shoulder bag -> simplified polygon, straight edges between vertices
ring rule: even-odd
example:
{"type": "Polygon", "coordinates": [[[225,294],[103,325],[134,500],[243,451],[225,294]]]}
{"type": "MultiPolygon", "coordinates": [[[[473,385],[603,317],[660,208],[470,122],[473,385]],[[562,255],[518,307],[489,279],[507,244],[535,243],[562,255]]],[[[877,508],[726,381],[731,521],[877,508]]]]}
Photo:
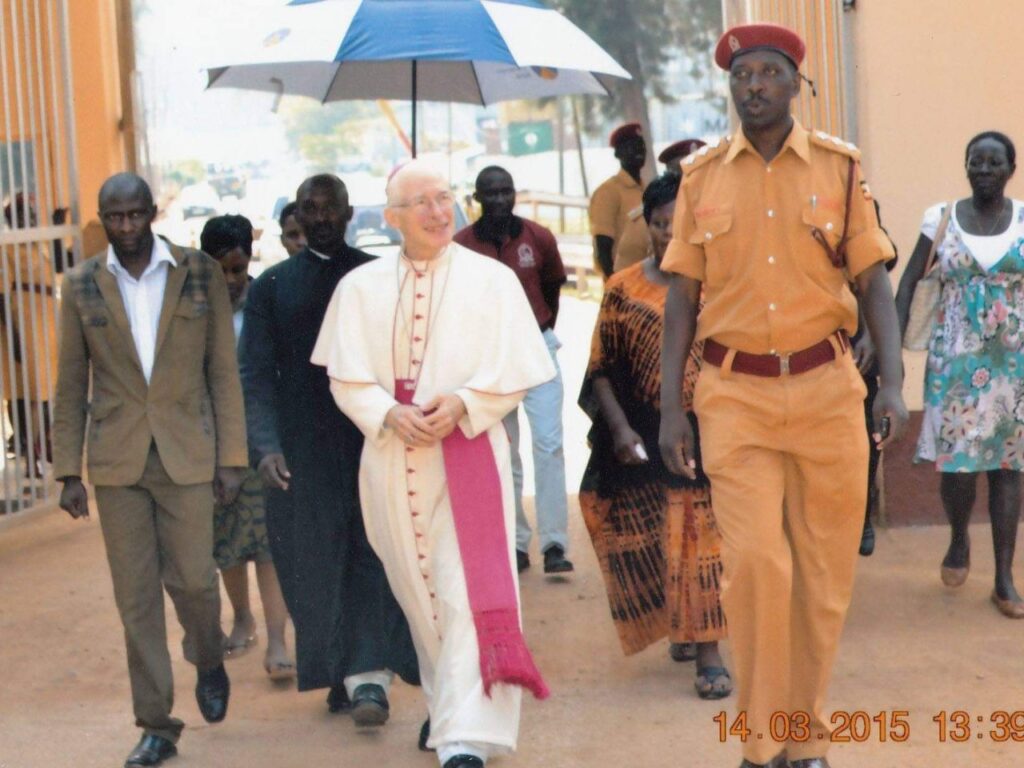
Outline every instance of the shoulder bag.
{"type": "Polygon", "coordinates": [[[941,297],[941,283],[940,270],[936,269],[938,248],[945,236],[952,210],[955,200],[946,206],[931,246],[923,275],[918,281],[913,296],[907,326],[903,336],[903,348],[913,351],[927,350],[933,327],[936,321],[941,297]]]}

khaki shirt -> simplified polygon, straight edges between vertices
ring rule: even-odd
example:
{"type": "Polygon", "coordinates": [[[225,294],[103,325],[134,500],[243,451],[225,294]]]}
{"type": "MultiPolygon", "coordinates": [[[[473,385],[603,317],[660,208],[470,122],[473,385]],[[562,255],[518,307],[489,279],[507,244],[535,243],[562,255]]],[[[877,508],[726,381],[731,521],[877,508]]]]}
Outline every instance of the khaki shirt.
{"type": "Polygon", "coordinates": [[[628,222],[620,237],[616,242],[613,271],[618,272],[644,259],[651,251],[651,245],[648,227],[643,216],[643,207],[641,205],[628,213],[628,222]]]}
{"type": "MultiPolygon", "coordinates": [[[[673,237],[661,267],[702,282],[705,303],[698,319],[697,340],[711,338],[728,347],[756,354],[782,354],[807,348],[842,328],[852,335],[858,327],[857,304],[843,271],[833,266],[822,246],[812,237],[812,227],[819,227],[834,248],[842,237],[849,158],[860,159],[857,147],[819,132],[811,134],[796,122],[780,153],[767,164],[741,131],[686,158],[683,165],[684,177],[673,221],[673,237]]],[[[892,245],[880,228],[872,201],[861,185],[860,165],[855,163],[847,246],[848,273],[852,278],[874,264],[893,258],[892,245]]]]}
{"type": "Polygon", "coordinates": [[[642,260],[647,255],[648,241],[646,234],[646,224],[640,216],[643,238],[632,234],[628,239],[624,235],[630,226],[630,213],[642,208],[643,187],[632,178],[625,170],[621,170],[602,184],[593,192],[589,207],[589,214],[591,235],[595,237],[599,235],[609,237],[615,241],[614,254],[616,265],[622,258],[622,263],[629,264],[642,260]]]}

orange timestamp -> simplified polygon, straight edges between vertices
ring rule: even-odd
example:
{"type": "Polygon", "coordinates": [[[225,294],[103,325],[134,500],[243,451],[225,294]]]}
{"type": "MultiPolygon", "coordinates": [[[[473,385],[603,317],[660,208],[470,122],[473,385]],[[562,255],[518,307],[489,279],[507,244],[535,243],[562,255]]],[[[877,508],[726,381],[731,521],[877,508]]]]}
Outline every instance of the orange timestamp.
{"type": "Polygon", "coordinates": [[[948,742],[959,743],[987,739],[996,743],[1015,742],[1024,742],[1024,711],[1012,711],[998,710],[981,714],[961,710],[941,711],[931,719],[938,725],[938,742],[943,743],[948,742]]]}
{"type": "Polygon", "coordinates": [[[733,738],[741,741],[770,739],[776,742],[788,742],[803,743],[819,740],[834,743],[854,742],[861,743],[871,740],[900,743],[907,741],[910,737],[909,710],[885,710],[874,713],[858,710],[852,712],[840,710],[832,714],[830,720],[832,727],[831,733],[811,729],[812,717],[805,711],[785,712],[774,712],[770,718],[767,732],[756,732],[748,727],[746,712],[742,711],[730,720],[728,713],[722,711],[711,719],[718,725],[718,736],[721,743],[733,738]]]}

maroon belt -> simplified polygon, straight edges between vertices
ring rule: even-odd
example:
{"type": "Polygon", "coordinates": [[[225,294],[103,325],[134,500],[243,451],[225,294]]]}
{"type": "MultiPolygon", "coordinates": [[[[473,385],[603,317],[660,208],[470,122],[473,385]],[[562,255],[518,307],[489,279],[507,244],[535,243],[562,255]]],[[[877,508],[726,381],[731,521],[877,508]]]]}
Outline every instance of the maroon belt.
{"type": "MultiPolygon", "coordinates": [[[[785,374],[793,375],[806,372],[834,360],[837,354],[831,338],[836,338],[841,350],[845,351],[850,344],[846,330],[839,330],[825,339],[805,349],[783,355],[771,354],[755,354],[736,351],[730,368],[733,372],[764,377],[778,377],[785,374]]],[[[720,367],[730,349],[712,339],[705,339],[703,350],[703,360],[708,363],[720,367]]]]}

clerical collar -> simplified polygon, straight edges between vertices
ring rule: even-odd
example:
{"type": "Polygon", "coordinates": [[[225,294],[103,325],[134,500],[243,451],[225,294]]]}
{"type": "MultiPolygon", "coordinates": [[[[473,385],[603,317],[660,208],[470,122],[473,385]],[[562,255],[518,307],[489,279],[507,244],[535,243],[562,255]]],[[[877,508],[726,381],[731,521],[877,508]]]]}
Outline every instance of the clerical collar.
{"type": "Polygon", "coordinates": [[[440,269],[449,259],[449,254],[451,246],[449,245],[433,259],[427,260],[414,260],[410,258],[403,252],[401,254],[401,260],[404,265],[419,274],[422,274],[440,269]]]}

